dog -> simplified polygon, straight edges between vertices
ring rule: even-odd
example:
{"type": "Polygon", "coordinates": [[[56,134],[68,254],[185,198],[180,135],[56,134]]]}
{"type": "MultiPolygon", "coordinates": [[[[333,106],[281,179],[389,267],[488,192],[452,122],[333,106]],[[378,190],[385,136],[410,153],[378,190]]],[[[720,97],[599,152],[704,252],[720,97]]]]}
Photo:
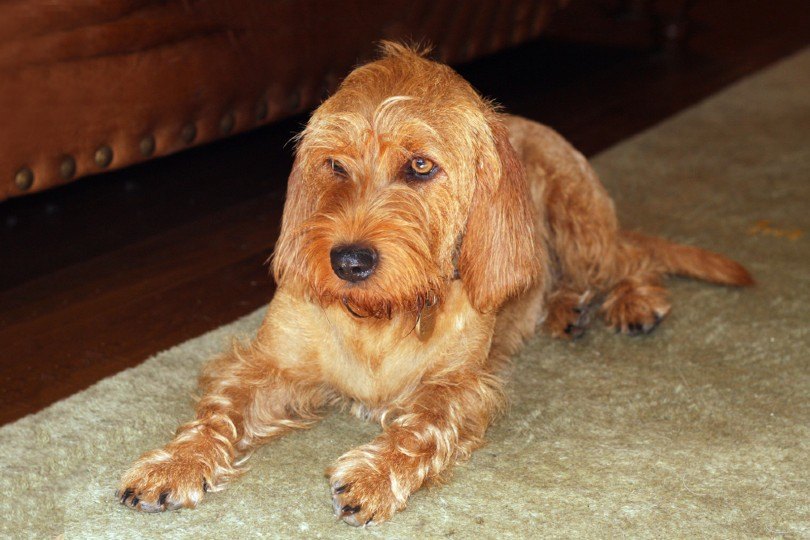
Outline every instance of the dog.
{"type": "Polygon", "coordinates": [[[425,485],[441,483],[455,463],[467,459],[484,441],[485,431],[505,406],[502,376],[510,358],[539,325],[554,337],[579,338],[596,312],[621,334],[650,333],[671,310],[661,278],[672,273],[726,285],[745,286],[755,282],[743,266],[719,254],[620,229],[611,199],[584,157],[547,126],[500,112],[448,66],[429,60],[425,49],[383,41],[380,58],[355,69],[313,114],[297,141],[296,157],[289,179],[281,230],[271,263],[278,288],[254,341],[236,344],[204,369],[195,420],[181,426],[172,442],[139,458],[123,476],[116,496],[125,505],[147,512],[197,506],[206,491],[217,491],[242,471],[241,459],[259,445],[292,430],[310,427],[327,406],[344,405],[359,417],[379,422],[383,430],[374,440],[339,457],[327,471],[335,515],[354,526],[377,525],[405,508],[411,494],[425,485]]]}

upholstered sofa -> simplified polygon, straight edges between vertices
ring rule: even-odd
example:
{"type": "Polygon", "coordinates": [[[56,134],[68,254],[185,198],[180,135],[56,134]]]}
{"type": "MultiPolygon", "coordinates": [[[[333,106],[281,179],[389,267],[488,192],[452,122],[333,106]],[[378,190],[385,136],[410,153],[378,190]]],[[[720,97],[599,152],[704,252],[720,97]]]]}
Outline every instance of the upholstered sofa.
{"type": "Polygon", "coordinates": [[[314,106],[355,63],[373,54],[375,41],[382,39],[426,40],[434,44],[436,56],[451,63],[465,60],[538,36],[550,15],[564,0],[167,0],[78,0],[10,0],[0,3],[0,199],[32,193],[86,176],[134,164],[256,127],[314,106]]]}

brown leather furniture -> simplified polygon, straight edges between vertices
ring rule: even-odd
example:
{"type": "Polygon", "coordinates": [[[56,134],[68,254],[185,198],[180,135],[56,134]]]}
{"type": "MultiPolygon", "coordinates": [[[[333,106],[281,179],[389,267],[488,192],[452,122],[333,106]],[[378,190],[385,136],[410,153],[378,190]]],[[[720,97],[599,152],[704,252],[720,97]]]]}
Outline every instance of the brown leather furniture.
{"type": "Polygon", "coordinates": [[[412,39],[433,42],[437,57],[450,62],[462,61],[536,36],[561,0],[347,0],[6,0],[0,3],[0,199],[36,192],[87,175],[107,171],[211,141],[296,113],[317,103],[356,62],[373,54],[376,39],[412,39]]]}

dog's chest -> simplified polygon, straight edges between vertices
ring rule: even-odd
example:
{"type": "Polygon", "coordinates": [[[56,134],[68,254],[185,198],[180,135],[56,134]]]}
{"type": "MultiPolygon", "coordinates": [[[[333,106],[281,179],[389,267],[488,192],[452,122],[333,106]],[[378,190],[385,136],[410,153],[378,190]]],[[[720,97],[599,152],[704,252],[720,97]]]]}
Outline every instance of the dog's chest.
{"type": "Polygon", "coordinates": [[[473,308],[462,289],[460,282],[456,281],[448,287],[443,302],[417,325],[414,315],[396,315],[390,320],[356,319],[339,304],[323,307],[283,289],[277,291],[258,337],[264,349],[271,351],[278,366],[319,383],[326,383],[345,396],[372,408],[383,406],[417,386],[426,373],[471,362],[484,362],[488,353],[495,320],[495,314],[480,314],[473,308]]]}
{"type": "Polygon", "coordinates": [[[391,320],[379,320],[357,321],[340,308],[326,311],[332,323],[329,340],[324,342],[325,347],[320,351],[321,367],[324,377],[343,394],[371,406],[376,406],[395,397],[418,380],[430,363],[430,350],[436,348],[436,344],[418,340],[413,318],[395,317],[391,320]]]}
{"type": "Polygon", "coordinates": [[[321,368],[326,379],[345,395],[371,406],[378,406],[394,399],[415,386],[429,370],[468,359],[470,347],[481,349],[489,346],[488,323],[482,324],[482,317],[472,308],[460,290],[450,292],[443,305],[433,311],[424,313],[418,322],[413,315],[394,316],[391,320],[358,320],[336,305],[323,312],[331,321],[329,346],[323,349],[321,368]]]}

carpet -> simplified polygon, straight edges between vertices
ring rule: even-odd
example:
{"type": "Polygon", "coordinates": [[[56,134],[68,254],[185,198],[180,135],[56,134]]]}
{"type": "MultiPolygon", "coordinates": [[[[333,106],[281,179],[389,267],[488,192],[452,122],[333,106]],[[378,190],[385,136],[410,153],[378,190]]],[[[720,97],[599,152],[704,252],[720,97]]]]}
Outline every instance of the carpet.
{"type": "Polygon", "coordinates": [[[760,282],[753,290],[736,290],[676,279],[670,280],[674,309],[669,319],[648,338],[618,337],[597,323],[582,340],[569,344],[537,335],[516,358],[509,391],[512,410],[489,431],[489,444],[456,471],[448,486],[418,492],[406,511],[380,527],[356,530],[334,520],[323,470],[341,453],[372,438],[378,429],[341,413],[332,414],[310,431],[293,434],[258,451],[250,461],[252,470],[220,493],[210,494],[198,508],[148,516],[118,505],[112,496],[121,472],[142,452],[167,442],[178,423],[190,417],[195,381],[201,363],[225,346],[230,335],[251,335],[261,319],[260,311],[160,354],[36,414],[0,429],[0,536],[15,538],[63,536],[67,538],[385,537],[389,538],[670,537],[810,537],[810,137],[810,48],[758,74],[598,156],[594,163],[615,200],[624,225],[723,252],[747,264],[760,282]]]}

